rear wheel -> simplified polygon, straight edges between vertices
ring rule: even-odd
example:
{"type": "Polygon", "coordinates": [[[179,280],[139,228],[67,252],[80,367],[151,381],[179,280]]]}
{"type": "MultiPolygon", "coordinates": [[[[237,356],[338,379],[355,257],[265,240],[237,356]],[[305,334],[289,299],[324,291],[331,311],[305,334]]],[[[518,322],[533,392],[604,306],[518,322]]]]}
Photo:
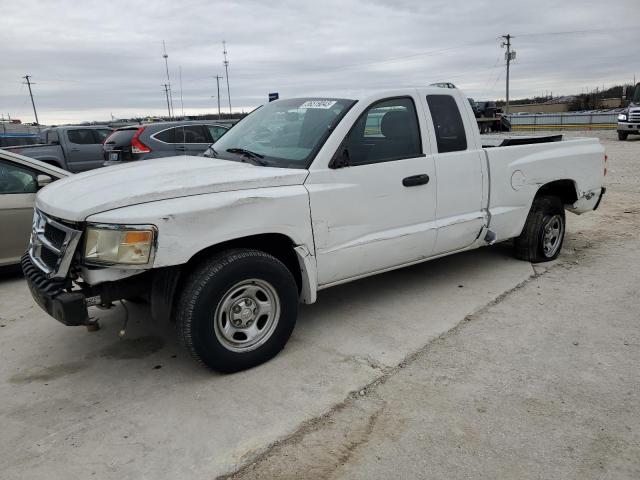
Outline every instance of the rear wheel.
{"type": "Polygon", "coordinates": [[[564,206],[561,200],[554,196],[541,196],[535,198],[528,216],[523,230],[520,236],[514,240],[514,254],[516,258],[534,263],[549,261],[557,258],[562,248],[565,232],[565,217],[564,206]]]}
{"type": "Polygon", "coordinates": [[[618,131],[618,139],[623,141],[627,139],[628,138],[628,134],[629,133],[625,132],[618,131]]]}
{"type": "Polygon", "coordinates": [[[285,265],[273,256],[257,250],[239,249],[217,254],[206,261],[190,274],[181,292],[176,310],[176,320],[179,337],[195,359],[214,370],[227,373],[243,370],[260,364],[270,359],[283,349],[293,330],[297,316],[298,292],[295,280],[285,265]]]}

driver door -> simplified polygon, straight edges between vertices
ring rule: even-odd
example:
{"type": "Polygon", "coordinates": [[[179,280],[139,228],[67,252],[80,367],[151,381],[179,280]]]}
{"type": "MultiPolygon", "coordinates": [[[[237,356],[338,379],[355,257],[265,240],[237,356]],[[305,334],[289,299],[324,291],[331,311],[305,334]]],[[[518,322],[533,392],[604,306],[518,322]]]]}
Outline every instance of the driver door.
{"type": "Polygon", "coordinates": [[[436,239],[435,211],[436,207],[435,171],[433,156],[424,154],[425,120],[417,116],[415,105],[419,100],[412,97],[398,97],[375,102],[362,113],[336,153],[348,159],[345,163],[311,171],[305,185],[309,191],[317,262],[319,286],[325,286],[418,261],[431,255],[436,239]]]}

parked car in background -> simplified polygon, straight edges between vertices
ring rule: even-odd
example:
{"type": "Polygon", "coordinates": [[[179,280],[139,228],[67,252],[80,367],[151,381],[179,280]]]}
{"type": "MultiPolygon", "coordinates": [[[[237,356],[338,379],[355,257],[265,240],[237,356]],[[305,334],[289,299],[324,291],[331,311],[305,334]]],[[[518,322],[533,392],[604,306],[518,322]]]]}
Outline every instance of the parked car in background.
{"type": "Polygon", "coordinates": [[[70,175],[70,173],[34,159],[0,150],[0,225],[3,231],[0,237],[0,267],[19,263],[20,258],[27,249],[32,228],[33,210],[37,191],[51,182],[70,175]]]}
{"type": "Polygon", "coordinates": [[[106,126],[60,126],[46,129],[41,133],[41,140],[45,143],[23,147],[10,147],[6,150],[47,163],[71,172],[79,172],[101,167],[103,162],[102,143],[113,130],[106,126]]]}
{"type": "Polygon", "coordinates": [[[228,126],[206,121],[175,121],[171,122],[161,122],[124,127],[116,129],[105,141],[103,147],[104,166],[114,165],[132,161],[173,156],[181,154],[196,155],[204,152],[209,146],[220,138],[229,128],[228,126]]]}

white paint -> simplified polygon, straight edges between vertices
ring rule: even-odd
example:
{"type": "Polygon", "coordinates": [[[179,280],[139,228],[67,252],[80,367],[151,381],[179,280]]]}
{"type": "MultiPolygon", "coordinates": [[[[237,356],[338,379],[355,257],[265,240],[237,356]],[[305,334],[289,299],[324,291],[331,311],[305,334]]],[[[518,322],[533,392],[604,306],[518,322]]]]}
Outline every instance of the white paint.
{"type": "MultiPolygon", "coordinates": [[[[578,201],[572,208],[578,214],[593,207],[603,183],[604,152],[597,139],[580,138],[559,142],[483,149],[475,119],[462,91],[432,87],[383,92],[358,101],[338,124],[317,154],[308,170],[271,168],[199,157],[177,157],[133,163],[74,176],[42,190],[36,205],[48,214],[67,220],[125,224],[155,224],[159,231],[157,251],[153,267],[184,264],[199,251],[220,242],[262,233],[279,233],[293,240],[303,273],[303,302],[314,302],[317,289],[485,244],[479,236],[488,226],[501,241],[520,234],[536,191],[546,183],[567,178],[575,183],[579,199],[589,192],[596,192],[595,199],[578,201]],[[423,156],[389,162],[334,169],[328,165],[357,118],[375,101],[400,96],[414,99],[422,138],[423,156]],[[427,94],[452,95],[462,113],[468,148],[464,152],[438,153],[430,114],[425,100],[427,94]],[[426,173],[431,178],[427,184],[408,188],[402,185],[403,178],[426,173]],[[517,191],[511,185],[515,171],[521,171],[524,180],[517,191]]],[[[109,278],[119,276],[115,268],[109,278]]]]}

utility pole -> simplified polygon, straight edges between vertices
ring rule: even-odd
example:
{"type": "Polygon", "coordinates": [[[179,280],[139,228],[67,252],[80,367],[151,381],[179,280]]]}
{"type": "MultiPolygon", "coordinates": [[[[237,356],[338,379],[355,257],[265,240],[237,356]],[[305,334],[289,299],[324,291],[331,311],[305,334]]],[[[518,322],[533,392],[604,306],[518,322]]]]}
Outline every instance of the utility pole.
{"type": "Polygon", "coordinates": [[[515,51],[511,51],[511,39],[516,37],[511,36],[510,33],[502,36],[505,40],[501,45],[502,47],[506,47],[505,60],[506,58],[506,98],[505,113],[508,114],[509,112],[509,93],[510,71],[510,62],[515,59],[516,53],[515,51]]]}
{"type": "Polygon", "coordinates": [[[220,80],[224,77],[217,75],[214,78],[216,79],[217,87],[217,96],[218,116],[219,121],[221,118],[221,113],[220,94],[220,84],[219,86],[220,80]]]}
{"type": "Polygon", "coordinates": [[[23,77],[26,81],[26,83],[28,87],[29,93],[30,96],[33,109],[35,118],[35,122],[39,127],[39,122],[35,105],[31,87],[32,83],[30,81],[31,76],[30,75],[26,75],[23,77]]]}
{"type": "Polygon", "coordinates": [[[168,110],[169,118],[171,118],[171,111],[169,95],[169,85],[166,83],[162,85],[164,88],[166,97],[167,105],[168,110]]]}
{"type": "Polygon", "coordinates": [[[166,49],[165,41],[163,40],[163,56],[165,63],[166,72],[167,80],[168,96],[170,108],[169,106],[169,117],[172,118],[173,114],[173,107],[171,87],[170,77],[169,73],[168,64],[168,55],[166,49]]]}
{"type": "Polygon", "coordinates": [[[222,45],[223,43],[223,52],[224,60],[223,62],[225,69],[226,80],[228,93],[229,109],[229,113],[231,114],[232,112],[230,94],[229,80],[228,73],[228,68],[229,62],[227,58],[226,41],[223,40],[222,45]]]}

